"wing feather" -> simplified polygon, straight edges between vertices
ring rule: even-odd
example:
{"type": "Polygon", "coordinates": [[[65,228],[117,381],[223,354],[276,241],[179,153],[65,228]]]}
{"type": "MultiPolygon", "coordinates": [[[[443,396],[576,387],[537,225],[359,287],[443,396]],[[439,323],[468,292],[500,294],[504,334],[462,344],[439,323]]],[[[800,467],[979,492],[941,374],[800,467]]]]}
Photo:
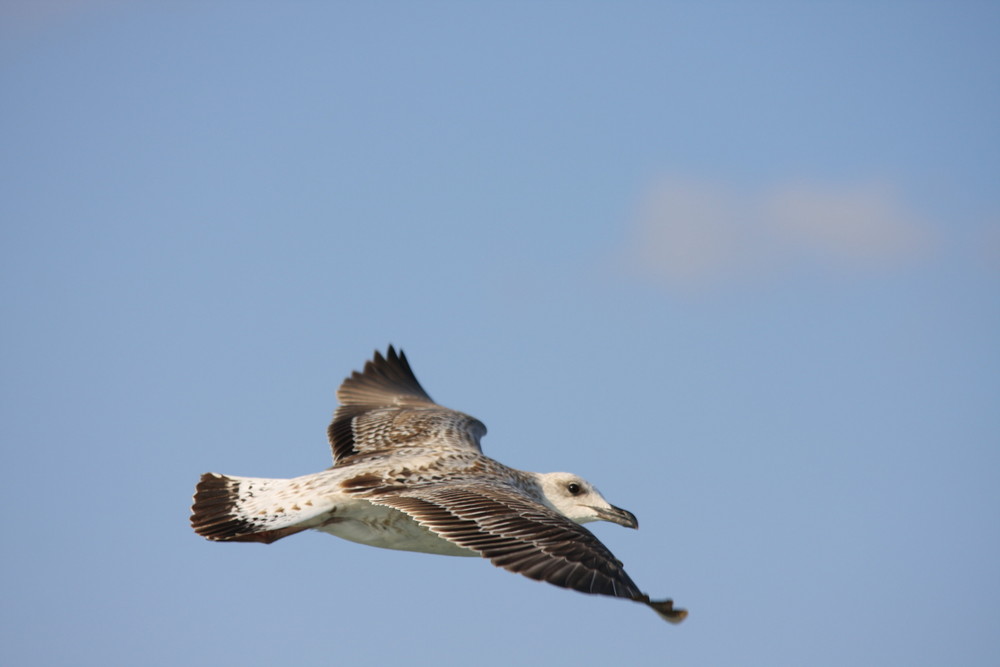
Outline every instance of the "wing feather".
{"type": "Polygon", "coordinates": [[[625,598],[647,605],[668,622],[678,623],[688,616],[686,611],[674,608],[672,600],[653,600],[639,589],[607,547],[585,528],[537,502],[517,489],[493,484],[433,485],[368,497],[370,501],[403,511],[436,534],[459,545],[476,551],[495,565],[530,578],[586,593],[625,598]]]}
{"type": "Polygon", "coordinates": [[[645,597],[610,551],[587,529],[512,489],[485,485],[444,486],[436,485],[368,498],[373,502],[386,505],[405,512],[437,534],[461,546],[475,550],[498,566],[534,579],[588,593],[614,596],[643,601],[645,597]]]}
{"type": "Polygon", "coordinates": [[[376,350],[372,360],[366,362],[362,372],[354,371],[351,376],[344,380],[337,392],[338,401],[345,406],[379,407],[383,406],[436,407],[435,403],[418,382],[403,352],[397,353],[394,347],[390,345],[385,356],[376,350]]]}
{"type": "Polygon", "coordinates": [[[436,404],[421,386],[412,371],[404,353],[390,346],[384,357],[378,350],[360,373],[356,371],[342,383],[336,394],[341,404],[335,411],[333,420],[327,430],[336,466],[355,456],[381,452],[405,446],[431,445],[435,447],[481,450],[479,441],[486,432],[486,426],[473,417],[436,404]]]}

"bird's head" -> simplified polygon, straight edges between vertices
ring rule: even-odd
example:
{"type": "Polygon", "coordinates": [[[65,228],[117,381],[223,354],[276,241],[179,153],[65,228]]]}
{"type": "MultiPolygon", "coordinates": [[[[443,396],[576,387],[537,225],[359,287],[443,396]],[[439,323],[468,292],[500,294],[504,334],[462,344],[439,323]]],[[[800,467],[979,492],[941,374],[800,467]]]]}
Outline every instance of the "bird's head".
{"type": "Polygon", "coordinates": [[[539,482],[547,504],[558,512],[576,523],[583,523],[602,520],[616,523],[629,528],[638,528],[638,523],[635,515],[628,511],[611,505],[592,484],[576,475],[569,473],[557,472],[538,475],[539,482]]]}

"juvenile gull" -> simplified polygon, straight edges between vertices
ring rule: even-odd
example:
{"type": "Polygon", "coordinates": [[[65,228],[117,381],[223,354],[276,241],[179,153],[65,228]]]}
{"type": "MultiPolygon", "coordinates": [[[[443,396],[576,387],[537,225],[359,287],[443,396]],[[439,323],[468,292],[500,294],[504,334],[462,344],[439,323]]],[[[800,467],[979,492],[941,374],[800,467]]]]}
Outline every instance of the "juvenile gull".
{"type": "Polygon", "coordinates": [[[376,547],[459,556],[482,556],[500,567],[532,578],[586,593],[620,597],[646,604],[669,622],[680,623],[688,612],[674,608],[671,600],[654,601],[640,591],[611,552],[580,523],[602,520],[637,529],[636,516],[607,502],[592,484],[571,473],[536,473],[512,469],[482,454],[480,442],[487,428],[474,417],[437,405],[418,383],[403,353],[390,346],[385,356],[379,353],[343,382],[337,392],[339,403],[328,431],[335,464],[328,470],[291,479],[248,478],[205,473],[197,486],[190,521],[196,533],[210,540],[270,543],[307,529],[316,529],[352,541],[376,547]]]}

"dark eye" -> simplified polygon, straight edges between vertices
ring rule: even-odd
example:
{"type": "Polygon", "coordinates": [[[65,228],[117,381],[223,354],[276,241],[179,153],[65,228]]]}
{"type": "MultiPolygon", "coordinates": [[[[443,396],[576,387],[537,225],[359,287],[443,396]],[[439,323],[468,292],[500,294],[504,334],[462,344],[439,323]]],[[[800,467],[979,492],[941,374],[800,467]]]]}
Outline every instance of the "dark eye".
{"type": "Polygon", "coordinates": [[[573,482],[567,485],[567,489],[571,495],[575,495],[579,494],[582,490],[580,484],[573,482]]]}

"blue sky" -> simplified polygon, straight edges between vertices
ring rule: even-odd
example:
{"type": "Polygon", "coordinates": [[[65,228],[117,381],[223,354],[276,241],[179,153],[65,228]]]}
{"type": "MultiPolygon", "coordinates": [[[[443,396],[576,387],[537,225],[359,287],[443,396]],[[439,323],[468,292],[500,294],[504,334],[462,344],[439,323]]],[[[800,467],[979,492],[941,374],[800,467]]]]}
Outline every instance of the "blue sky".
{"type": "Polygon", "coordinates": [[[411,664],[996,665],[1000,584],[1000,197],[1000,9],[993,3],[525,3],[243,3],[5,2],[1,4],[0,393],[5,530],[0,663],[23,665],[411,664]],[[577,471],[641,520],[637,533],[604,523],[593,527],[644,590],[689,608],[690,619],[672,628],[638,605],[561,590],[501,571],[484,561],[375,550],[314,533],[263,545],[206,543],[186,523],[193,485],[202,471],[274,477],[311,473],[330,465],[324,432],[340,380],[388,342],[401,346],[430,395],[487,423],[486,452],[515,468],[577,471]]]}

